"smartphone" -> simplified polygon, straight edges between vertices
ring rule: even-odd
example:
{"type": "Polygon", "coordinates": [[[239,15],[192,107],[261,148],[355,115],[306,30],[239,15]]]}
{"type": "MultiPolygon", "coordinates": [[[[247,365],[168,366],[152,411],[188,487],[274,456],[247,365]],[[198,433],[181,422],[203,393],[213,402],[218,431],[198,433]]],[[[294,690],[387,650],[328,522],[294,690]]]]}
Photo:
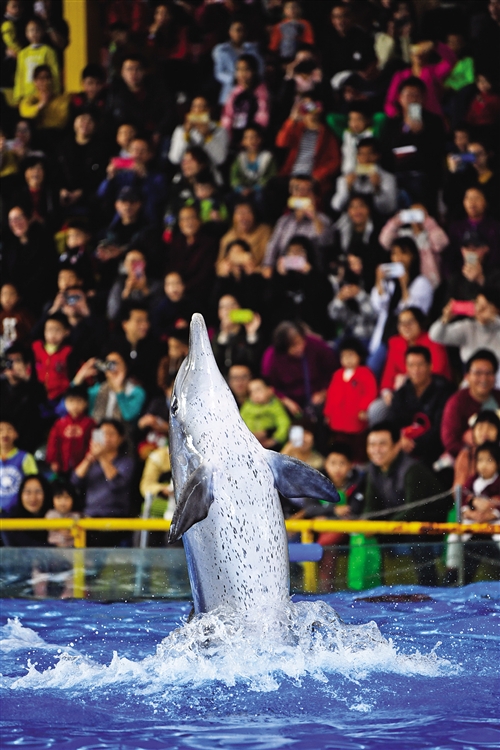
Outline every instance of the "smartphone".
{"type": "Polygon", "coordinates": [[[104,441],[104,435],[101,429],[93,429],[91,435],[91,441],[97,444],[103,445],[104,441]]]}
{"type": "Polygon", "coordinates": [[[145,266],[145,262],[142,260],[133,260],[131,264],[132,270],[133,273],[136,278],[142,278],[143,275],[144,277],[145,266]]]}
{"type": "Polygon", "coordinates": [[[460,155],[459,154],[459,158],[462,163],[469,163],[471,164],[476,162],[476,155],[472,153],[465,153],[460,155]]]}
{"type": "Polygon", "coordinates": [[[230,311],[229,316],[231,322],[245,325],[253,321],[254,315],[253,311],[248,309],[236,309],[230,311]]]}
{"type": "Polygon", "coordinates": [[[410,103],[408,106],[408,118],[416,122],[422,122],[422,105],[419,103],[410,103]]]}
{"type": "Polygon", "coordinates": [[[385,279],[394,279],[401,278],[405,273],[405,268],[403,264],[399,262],[391,262],[382,264],[381,265],[385,279]]]}
{"type": "Polygon", "coordinates": [[[130,158],[114,157],[110,160],[115,169],[120,170],[131,170],[134,165],[134,159],[130,158]]]}
{"type": "Polygon", "coordinates": [[[295,425],[290,428],[289,433],[289,438],[292,445],[297,448],[301,447],[303,445],[304,437],[304,428],[299,425],[295,425]]]}
{"type": "Polygon", "coordinates": [[[475,303],[472,301],[454,301],[451,308],[453,316],[458,316],[475,317],[475,303]]]}
{"type": "Polygon", "coordinates": [[[283,260],[285,269],[290,270],[300,271],[304,269],[307,261],[303,256],[295,255],[289,256],[284,256],[283,260]]]}
{"type": "Polygon", "coordinates": [[[364,176],[364,175],[368,176],[373,174],[377,172],[377,164],[357,164],[355,170],[355,174],[360,176],[364,176]]]}
{"type": "Polygon", "coordinates": [[[425,221],[425,213],[420,209],[404,209],[399,212],[399,216],[400,220],[403,224],[413,224],[411,223],[421,224],[425,221]]]}
{"type": "Polygon", "coordinates": [[[75,306],[81,299],[81,296],[76,294],[69,294],[65,296],[66,305],[67,304],[71,306],[75,306]]]}
{"type": "Polygon", "coordinates": [[[288,200],[288,207],[295,210],[309,210],[312,206],[312,202],[310,198],[304,197],[299,197],[291,196],[288,200]]]}

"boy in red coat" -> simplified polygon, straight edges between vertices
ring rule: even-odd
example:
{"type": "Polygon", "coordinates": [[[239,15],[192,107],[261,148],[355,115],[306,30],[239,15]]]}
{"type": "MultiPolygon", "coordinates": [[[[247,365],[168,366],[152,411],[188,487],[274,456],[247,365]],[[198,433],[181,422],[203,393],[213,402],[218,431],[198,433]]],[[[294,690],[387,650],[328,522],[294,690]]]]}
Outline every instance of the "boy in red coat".
{"type": "Polygon", "coordinates": [[[64,342],[71,330],[66,316],[61,312],[55,312],[47,317],[44,328],[44,340],[37,340],[31,345],[34,355],[37,378],[45,387],[50,406],[54,407],[59,399],[66,391],[71,383],[68,372],[68,360],[73,348],[64,342]]]}
{"type": "Polygon", "coordinates": [[[342,441],[350,445],[353,452],[353,458],[356,463],[366,461],[366,454],[365,450],[368,406],[377,397],[378,389],[376,380],[370,369],[363,364],[366,354],[363,346],[360,341],[354,338],[346,338],[339,346],[341,368],[335,372],[327,390],[324,413],[327,424],[334,433],[333,439],[342,441]]]}
{"type": "Polygon", "coordinates": [[[94,420],[86,414],[88,403],[87,389],[83,386],[74,386],[67,391],[64,400],[64,405],[68,415],[58,419],[50,431],[47,445],[46,460],[52,470],[58,474],[65,474],[71,472],[83,459],[88,451],[92,431],[96,426],[94,420]]]}

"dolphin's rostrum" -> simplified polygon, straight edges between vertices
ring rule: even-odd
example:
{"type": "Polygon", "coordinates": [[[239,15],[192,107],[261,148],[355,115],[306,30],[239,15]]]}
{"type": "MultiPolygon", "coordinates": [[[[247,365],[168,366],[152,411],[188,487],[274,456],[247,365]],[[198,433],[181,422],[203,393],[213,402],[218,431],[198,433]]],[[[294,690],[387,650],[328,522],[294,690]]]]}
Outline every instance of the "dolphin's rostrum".
{"type": "Polygon", "coordinates": [[[170,542],[183,538],[196,613],[208,611],[222,605],[241,610],[267,606],[278,607],[289,600],[289,571],[287,539],[278,491],[288,498],[308,496],[338,502],[339,496],[333,484],[319,472],[298,460],[264,449],[243,422],[234,398],[215,362],[203,316],[197,312],[191,320],[189,353],[176,376],[171,403],[170,428],[170,447],[176,506],[169,535],[170,542]]]}

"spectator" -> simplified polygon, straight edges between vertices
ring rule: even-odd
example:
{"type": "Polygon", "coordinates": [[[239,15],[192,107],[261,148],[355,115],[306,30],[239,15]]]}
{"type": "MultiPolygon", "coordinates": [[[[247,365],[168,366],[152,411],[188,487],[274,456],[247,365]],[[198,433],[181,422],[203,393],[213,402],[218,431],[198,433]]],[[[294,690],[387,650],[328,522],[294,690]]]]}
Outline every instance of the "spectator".
{"type": "Polygon", "coordinates": [[[245,364],[232,364],[228,370],[227,378],[228,384],[239,407],[243,404],[248,397],[248,387],[252,377],[252,370],[245,364]]]}
{"type": "Polygon", "coordinates": [[[500,440],[500,420],[495,411],[489,410],[484,410],[478,413],[471,430],[471,444],[465,444],[461,451],[457,455],[454,465],[454,472],[453,487],[462,486],[473,477],[475,470],[475,460],[477,448],[482,445],[487,441],[491,441],[498,444],[500,440]]]}
{"type": "MultiPolygon", "coordinates": [[[[43,519],[50,506],[51,493],[50,486],[43,476],[34,476],[28,475],[23,478],[19,485],[14,505],[6,515],[11,518],[28,519],[43,519]]],[[[5,546],[14,547],[42,547],[47,546],[47,531],[43,530],[25,529],[27,530],[7,531],[2,532],[2,539],[5,546]]],[[[34,580],[39,576],[41,567],[43,567],[43,559],[35,559],[30,566],[29,574],[34,580]]]]}
{"type": "Polygon", "coordinates": [[[264,74],[264,62],[259,52],[258,45],[254,42],[245,41],[246,33],[245,24],[238,19],[234,19],[229,27],[229,41],[221,43],[215,46],[212,51],[212,55],[214,63],[214,77],[220,83],[221,87],[218,100],[220,105],[225,105],[231,93],[234,83],[237,61],[243,55],[253,55],[258,62],[259,72],[261,76],[264,74]]]}
{"type": "Polygon", "coordinates": [[[325,401],[326,391],[337,364],[335,354],[321,339],[307,334],[305,328],[300,324],[284,321],[273,332],[273,345],[266,350],[262,362],[261,371],[292,416],[304,412],[307,417],[317,419],[325,401]]]}
{"type": "Polygon", "coordinates": [[[47,172],[47,163],[40,157],[28,157],[21,166],[24,179],[22,180],[12,202],[15,205],[21,206],[30,220],[36,222],[50,230],[54,229],[57,219],[59,206],[56,192],[53,188],[52,180],[47,172]]]}
{"type": "Polygon", "coordinates": [[[184,282],[181,275],[176,272],[165,274],[164,281],[164,296],[160,297],[153,306],[151,314],[153,328],[158,336],[167,336],[178,328],[187,328],[193,314],[197,308],[195,301],[186,294],[184,282]]]}
{"type": "Polygon", "coordinates": [[[262,314],[267,313],[269,293],[268,283],[263,277],[259,270],[255,268],[250,246],[243,240],[235,240],[227,246],[225,258],[217,264],[217,278],[213,287],[210,307],[215,308],[222,297],[228,295],[237,299],[243,308],[255,310],[262,314]]]}
{"type": "Polygon", "coordinates": [[[476,79],[476,91],[465,118],[466,123],[474,128],[475,133],[477,137],[481,137],[490,142],[496,128],[500,122],[500,96],[493,91],[493,78],[489,72],[485,71],[477,74],[476,79]]]}
{"type": "Polygon", "coordinates": [[[35,341],[32,346],[34,355],[36,372],[38,379],[44,386],[46,391],[50,410],[56,407],[62,395],[67,389],[70,383],[68,361],[71,354],[71,347],[67,342],[69,331],[69,323],[63,312],[56,312],[47,316],[44,327],[43,339],[35,341]]]}
{"type": "Polygon", "coordinates": [[[468,387],[462,388],[450,398],[446,404],[441,425],[441,438],[446,452],[454,458],[458,455],[463,446],[464,438],[470,426],[471,418],[480,412],[487,410],[497,411],[500,406],[500,390],[495,389],[495,379],[498,368],[498,360],[495,354],[487,349],[479,349],[469,359],[466,366],[466,380],[468,387]]]}
{"type": "Polygon", "coordinates": [[[67,475],[82,461],[87,452],[91,437],[92,431],[96,426],[94,420],[87,416],[88,399],[87,390],[83,385],[68,388],[64,397],[65,416],[58,419],[51,429],[48,439],[46,455],[46,460],[54,474],[67,475]]]}
{"type": "Polygon", "coordinates": [[[492,267],[489,262],[490,249],[485,238],[476,232],[470,231],[463,236],[460,250],[463,261],[460,271],[451,275],[445,287],[446,299],[463,300],[474,300],[483,290],[485,286],[500,287],[500,269],[492,267]]]}
{"type": "MultiPolygon", "coordinates": [[[[405,510],[405,506],[425,498],[441,494],[441,488],[434,474],[423,464],[412,458],[402,450],[399,440],[399,430],[390,423],[382,422],[371,427],[368,433],[367,444],[368,463],[364,511],[368,516],[372,513],[385,511],[384,520],[411,521],[416,520],[442,522],[446,520],[450,501],[445,497],[429,504],[405,510]]],[[[405,542],[409,544],[412,558],[415,566],[418,584],[425,586],[438,586],[438,579],[435,564],[433,546],[419,544],[420,537],[405,536],[405,542]]],[[[394,543],[393,537],[378,537],[378,542],[394,543]]]]}
{"type": "MultiPolygon", "coordinates": [[[[105,418],[99,424],[99,432],[94,435],[87,454],[73,472],[71,482],[84,494],[84,515],[93,518],[126,517],[130,514],[132,506],[132,481],[134,469],[134,461],[132,457],[123,453],[125,431],[122,422],[115,419],[105,418]]],[[[129,546],[129,535],[125,532],[92,532],[87,535],[87,546],[129,546]]]]}
{"type": "Polygon", "coordinates": [[[42,44],[43,32],[43,27],[39,19],[33,17],[26,25],[25,32],[29,45],[25,47],[18,53],[17,60],[13,96],[15,102],[17,103],[35,93],[35,78],[33,72],[38,68],[43,67],[48,69],[48,73],[53,84],[53,90],[55,95],[59,94],[61,90],[59,75],[59,67],[54,49],[46,44],[42,44]]]}
{"type": "Polygon", "coordinates": [[[278,258],[285,253],[291,238],[298,235],[304,236],[313,242],[318,266],[322,270],[325,265],[325,248],[332,244],[332,223],[326,215],[317,210],[313,179],[307,175],[297,175],[291,178],[289,186],[290,194],[288,201],[288,210],[277,222],[268,244],[263,262],[264,267],[273,268],[278,258]]]}
{"type": "Polygon", "coordinates": [[[498,212],[497,207],[500,201],[500,186],[497,172],[490,167],[492,154],[482,142],[472,142],[467,145],[466,154],[449,154],[447,161],[448,170],[446,187],[443,198],[449,209],[449,217],[457,217],[466,189],[476,186],[484,195],[493,215],[498,218],[498,212]]]}
{"type": "Polygon", "coordinates": [[[314,34],[313,29],[310,23],[302,17],[302,5],[296,0],[286,0],[283,4],[283,20],[272,28],[270,37],[269,48],[272,52],[276,53],[281,62],[292,60],[295,56],[300,45],[304,43],[314,45],[314,34]]]}
{"type": "Polygon", "coordinates": [[[352,450],[353,458],[356,463],[361,463],[366,460],[365,446],[366,442],[366,431],[368,424],[368,407],[376,397],[378,392],[377,384],[372,372],[364,364],[366,352],[362,344],[356,339],[345,338],[339,345],[340,362],[341,368],[335,372],[328,387],[324,409],[324,415],[327,423],[332,433],[331,438],[334,442],[338,441],[346,443],[352,450]]]}
{"type": "Polygon", "coordinates": [[[89,211],[97,189],[104,176],[105,168],[103,148],[99,138],[95,136],[96,126],[94,118],[90,113],[82,113],[75,118],[73,123],[74,135],[69,136],[62,145],[59,160],[60,173],[59,178],[61,186],[59,193],[59,198],[61,206],[72,214],[89,211]]]}
{"type": "Polygon", "coordinates": [[[4,370],[0,379],[0,409],[3,419],[11,422],[16,425],[19,438],[18,442],[22,449],[33,454],[42,442],[42,426],[40,408],[46,397],[45,390],[36,377],[32,352],[30,348],[26,348],[16,342],[10,348],[4,363],[4,370]]]}
{"type": "Polygon", "coordinates": [[[240,142],[245,129],[250,125],[257,124],[266,129],[269,122],[269,110],[268,91],[266,85],[259,80],[257,59],[252,54],[243,54],[237,60],[235,70],[235,85],[225,103],[221,119],[221,124],[229,133],[232,146],[237,147],[240,142]]]}
{"type": "Polygon", "coordinates": [[[65,93],[59,94],[52,70],[48,65],[38,65],[33,71],[33,93],[25,94],[19,102],[19,113],[22,118],[34,121],[38,144],[45,150],[53,150],[61,133],[67,126],[69,118],[70,95],[65,93]]]}
{"type": "Polygon", "coordinates": [[[221,238],[217,263],[217,268],[226,256],[227,249],[230,244],[236,240],[240,240],[244,241],[249,245],[256,268],[260,268],[264,258],[268,241],[271,235],[271,228],[267,224],[259,223],[254,205],[249,199],[241,199],[236,204],[233,211],[232,225],[228,232],[221,238]]]}
{"type": "Polygon", "coordinates": [[[406,453],[430,466],[438,459],[443,449],[440,437],[441,422],[445,405],[454,390],[448,379],[432,373],[431,351],[427,347],[418,345],[407,348],[405,356],[406,366],[406,380],[400,388],[394,392],[387,419],[401,430],[401,448],[406,453]]]}
{"type": "Polygon", "coordinates": [[[367,347],[375,326],[377,316],[373,309],[369,296],[363,288],[361,277],[348,269],[341,268],[341,273],[338,277],[330,276],[329,278],[334,290],[334,298],[327,308],[329,316],[336,326],[336,338],[349,337],[356,337],[367,347]]]}
{"type": "MultiPolygon", "coordinates": [[[[50,519],[69,519],[75,521],[79,520],[81,516],[76,510],[77,502],[75,489],[68,483],[60,482],[54,485],[53,490],[52,503],[53,507],[46,512],[45,518],[50,519]]],[[[48,533],[48,545],[63,548],[70,548],[74,547],[74,538],[71,529],[51,529],[48,533]]],[[[63,599],[72,595],[72,586],[67,578],[63,599]]]]}
{"type": "Polygon", "coordinates": [[[56,235],[56,239],[61,246],[57,248],[60,252],[59,259],[60,267],[64,265],[75,270],[75,277],[71,284],[77,284],[79,279],[88,289],[94,289],[96,285],[94,272],[95,266],[93,251],[91,244],[92,235],[86,217],[68,219],[63,230],[56,235]]]}
{"type": "Polygon", "coordinates": [[[274,395],[273,391],[263,379],[258,378],[250,381],[248,388],[248,398],[241,407],[241,416],[248,428],[259,441],[264,448],[276,450],[280,450],[287,440],[291,421],[289,416],[280,400],[274,395]]]}
{"type": "Polygon", "coordinates": [[[227,131],[210,118],[210,109],[208,101],[203,96],[197,96],[192,100],[190,109],[185,118],[184,124],[176,127],[173,133],[169,153],[169,159],[172,164],[176,165],[180,163],[187,148],[191,146],[199,146],[204,150],[210,159],[211,164],[216,167],[221,165],[227,160],[229,142],[227,131]]]}
{"type": "Polygon", "coordinates": [[[37,474],[38,470],[35,460],[31,454],[15,447],[19,435],[14,424],[2,416],[0,423],[0,500],[2,513],[10,513],[15,505],[23,479],[27,476],[37,474]]]}
{"type": "Polygon", "coordinates": [[[34,318],[28,309],[24,307],[16,287],[12,284],[7,283],[0,286],[0,351],[5,352],[15,342],[24,343],[28,338],[34,323],[34,318]]]}
{"type": "Polygon", "coordinates": [[[110,347],[119,350],[128,364],[128,372],[133,381],[141,385],[150,396],[156,387],[156,373],[161,353],[161,349],[157,340],[150,332],[150,320],[147,306],[143,302],[132,300],[125,302],[121,309],[120,319],[122,331],[114,334],[110,340],[110,347]]]}
{"type": "Polygon", "coordinates": [[[295,426],[295,431],[289,435],[289,440],[281,450],[281,454],[300,460],[319,471],[323,470],[325,462],[325,458],[314,446],[314,436],[312,431],[299,425],[293,425],[292,430],[295,426]]]}
{"type": "Polygon", "coordinates": [[[373,52],[373,43],[369,35],[355,25],[350,6],[343,2],[336,2],[331,11],[331,26],[326,28],[321,46],[323,53],[323,66],[325,77],[329,80],[337,73],[341,71],[356,70],[358,61],[373,52]]]}
{"type": "Polygon", "coordinates": [[[366,138],[358,141],[357,148],[357,158],[355,167],[352,172],[348,172],[337,179],[336,191],[331,201],[331,205],[334,210],[341,212],[346,208],[349,198],[352,193],[368,195],[372,197],[374,209],[383,216],[392,215],[397,207],[397,184],[394,176],[385,170],[378,166],[380,151],[378,144],[373,138],[366,138]]]}
{"type": "Polygon", "coordinates": [[[262,149],[263,136],[260,127],[256,125],[252,125],[244,130],[241,142],[241,151],[231,165],[230,176],[230,182],[232,190],[245,198],[252,198],[262,207],[264,202],[265,188],[270,178],[275,177],[277,170],[275,160],[271,151],[262,149]]]}
{"type": "MultiPolygon", "coordinates": [[[[460,320],[451,322],[456,315],[455,300],[451,299],[443,310],[441,318],[432,325],[429,331],[429,335],[432,340],[443,345],[459,347],[460,358],[463,363],[469,361],[471,356],[479,350],[486,349],[495,352],[500,350],[500,313],[498,292],[496,288],[484,287],[475,299],[473,316],[460,320]]],[[[496,383],[500,386],[500,381],[496,383]]]]}
{"type": "Polygon", "coordinates": [[[486,266],[488,271],[497,269],[500,259],[500,222],[488,215],[488,205],[484,193],[477,186],[466,190],[463,200],[463,205],[466,215],[465,219],[454,221],[449,226],[450,248],[448,264],[449,268],[448,273],[458,270],[460,259],[460,250],[466,237],[479,235],[490,249],[486,266]]]}
{"type": "Polygon", "coordinates": [[[161,282],[149,276],[145,257],[140,251],[135,249],[129,251],[125,256],[121,269],[122,273],[118,277],[110,291],[107,302],[107,313],[108,319],[114,321],[118,320],[123,305],[131,302],[136,303],[141,303],[149,307],[159,298],[161,287],[161,282]]]}
{"type": "Polygon", "coordinates": [[[250,310],[242,310],[237,299],[225,293],[218,301],[218,314],[219,324],[212,340],[212,347],[217,364],[223,375],[227,376],[230,367],[236,362],[248,365],[251,369],[256,370],[262,352],[261,335],[260,329],[261,323],[260,315],[250,310]]]}
{"type": "Polygon", "coordinates": [[[71,102],[71,112],[73,120],[81,114],[89,114],[98,126],[101,122],[106,106],[107,89],[105,87],[105,70],[98,64],[90,63],[83,68],[81,77],[82,85],[82,91],[72,95],[71,102]]]}

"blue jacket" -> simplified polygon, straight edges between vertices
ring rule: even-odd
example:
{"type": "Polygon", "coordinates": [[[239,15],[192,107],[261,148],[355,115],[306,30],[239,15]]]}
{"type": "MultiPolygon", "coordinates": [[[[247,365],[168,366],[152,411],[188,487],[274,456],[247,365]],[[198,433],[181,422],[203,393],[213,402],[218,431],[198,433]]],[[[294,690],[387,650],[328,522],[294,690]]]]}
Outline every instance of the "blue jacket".
{"type": "Polygon", "coordinates": [[[230,41],[215,46],[212,52],[212,56],[214,61],[214,75],[217,80],[222,86],[219,97],[219,103],[224,105],[234,85],[236,61],[243,54],[252,54],[257,59],[259,67],[259,73],[262,77],[264,73],[264,61],[260,54],[257,43],[253,42],[244,42],[240,50],[236,50],[230,41]]]}

